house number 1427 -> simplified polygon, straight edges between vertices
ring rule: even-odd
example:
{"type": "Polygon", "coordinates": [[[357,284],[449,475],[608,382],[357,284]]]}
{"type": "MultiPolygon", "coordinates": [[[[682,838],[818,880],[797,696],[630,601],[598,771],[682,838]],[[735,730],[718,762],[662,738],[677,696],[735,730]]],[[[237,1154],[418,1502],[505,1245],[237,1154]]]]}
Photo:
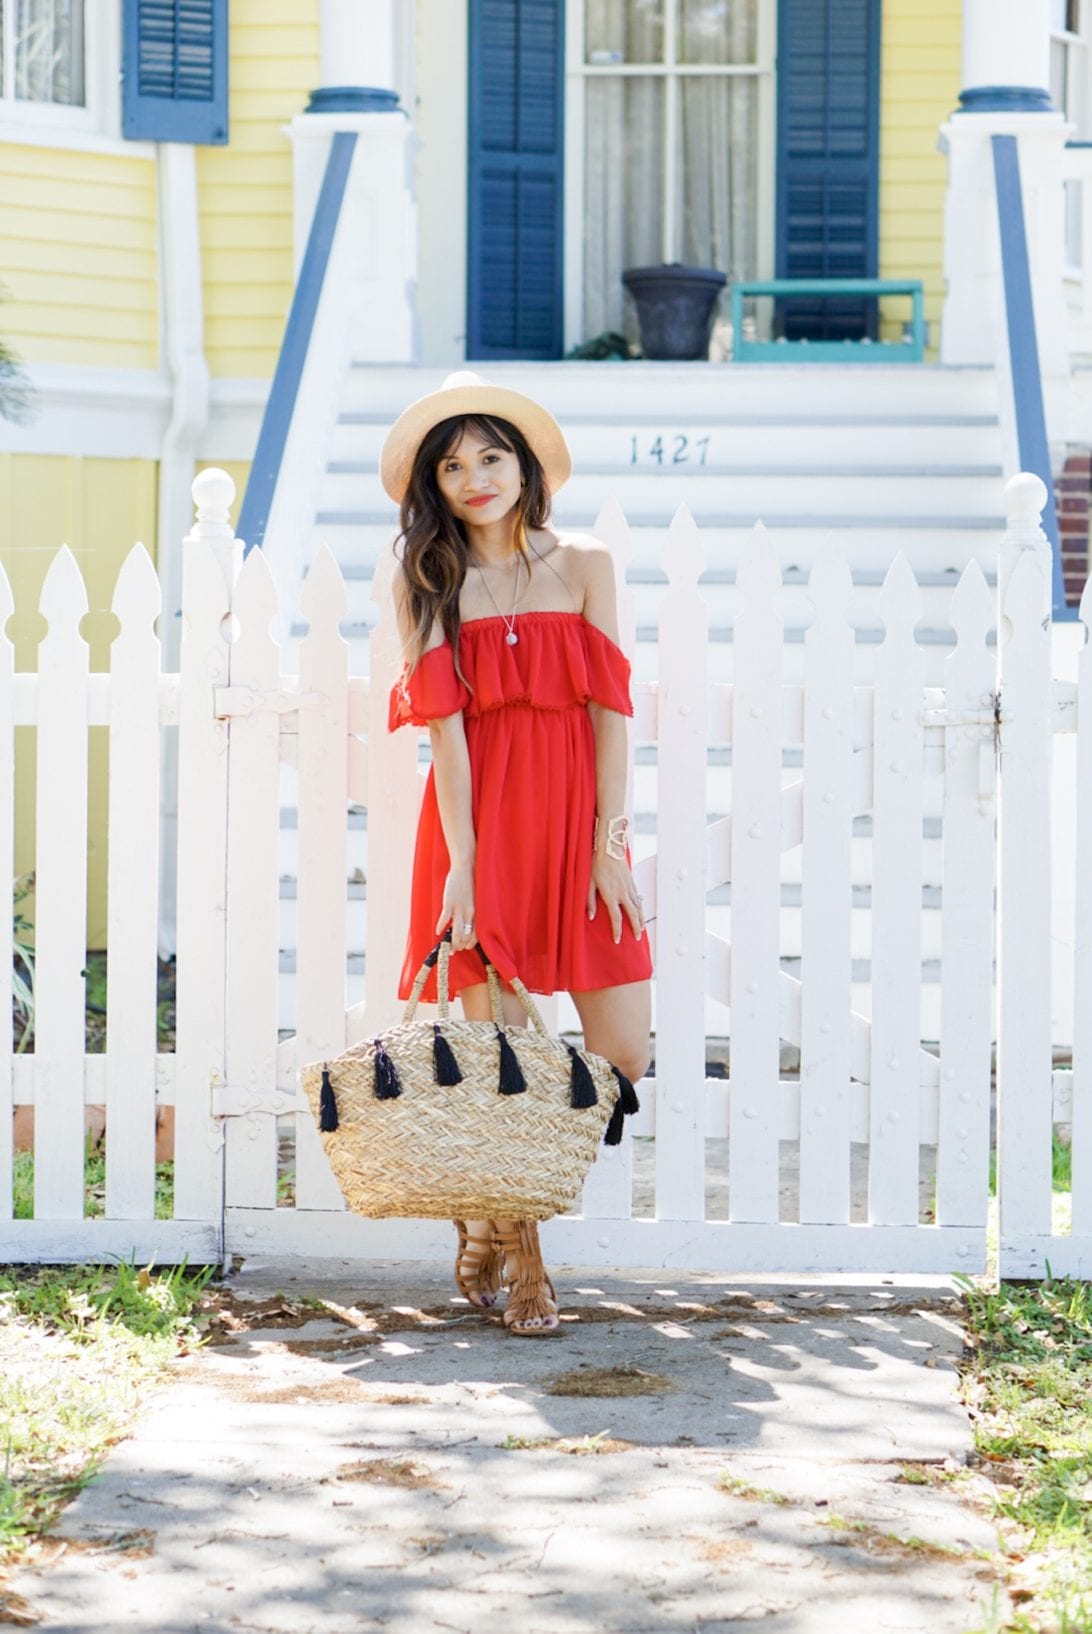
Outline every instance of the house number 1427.
{"type": "Polygon", "coordinates": [[[657,434],[645,448],[640,446],[641,440],[635,433],[630,437],[631,448],[629,464],[633,465],[653,461],[660,465],[674,465],[695,462],[701,466],[705,466],[710,436],[691,438],[684,434],[657,434]]]}

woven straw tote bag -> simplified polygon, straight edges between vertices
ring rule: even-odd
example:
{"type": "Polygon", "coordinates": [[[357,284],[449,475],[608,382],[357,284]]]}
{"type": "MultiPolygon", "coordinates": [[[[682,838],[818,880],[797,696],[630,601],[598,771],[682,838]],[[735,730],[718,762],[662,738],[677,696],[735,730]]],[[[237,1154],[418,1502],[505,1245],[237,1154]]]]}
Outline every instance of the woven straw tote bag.
{"type": "Polygon", "coordinates": [[[332,1059],[303,1065],[298,1075],[317,1124],[326,1154],[351,1211],[369,1217],[545,1219],[568,1208],[577,1196],[601,1140],[619,1143],[625,1115],[639,1110],[631,1083],[601,1056],[578,1050],[549,1034],[526,988],[517,979],[512,983],[532,1026],[507,1029],[502,1015],[500,979],[484,952],[492,1021],[451,1020],[449,1013],[450,930],[421,966],[401,1022],[377,1038],[360,1043],[332,1059]],[[438,959],[438,1021],[414,1019],[425,980],[438,959]]]}

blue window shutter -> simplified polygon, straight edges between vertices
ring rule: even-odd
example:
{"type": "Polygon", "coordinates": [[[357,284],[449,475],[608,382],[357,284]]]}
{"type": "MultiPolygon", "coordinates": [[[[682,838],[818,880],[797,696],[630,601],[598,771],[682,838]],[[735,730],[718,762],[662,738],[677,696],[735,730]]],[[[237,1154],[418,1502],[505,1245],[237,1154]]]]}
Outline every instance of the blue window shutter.
{"type": "Polygon", "coordinates": [[[467,355],[471,358],[550,359],[560,357],[563,343],[562,225],[563,221],[563,44],[564,0],[470,0],[467,355]]]}
{"type": "MultiPolygon", "coordinates": [[[[878,182],[879,160],[880,0],[779,0],[777,151],[777,276],[787,278],[876,277],[878,266],[878,182]]],[[[797,299],[777,302],[777,329],[790,339],[856,339],[876,334],[876,301],[797,299]]]]}
{"type": "Polygon", "coordinates": [[[122,127],[125,138],[203,144],[225,144],[228,139],[227,97],[228,87],[228,0],[123,0],[123,93],[122,127]]]}

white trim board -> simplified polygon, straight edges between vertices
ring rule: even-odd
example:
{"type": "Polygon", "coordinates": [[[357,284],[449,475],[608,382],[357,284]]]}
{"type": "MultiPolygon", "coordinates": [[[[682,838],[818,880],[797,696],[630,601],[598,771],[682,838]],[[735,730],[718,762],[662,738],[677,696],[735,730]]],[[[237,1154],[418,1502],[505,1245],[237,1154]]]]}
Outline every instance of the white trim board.
{"type": "MultiPolygon", "coordinates": [[[[22,425],[0,418],[0,453],[159,460],[172,407],[172,387],[167,373],[40,363],[22,365],[35,394],[35,417],[22,425]]],[[[226,378],[211,382],[209,421],[197,443],[198,461],[249,461],[253,455],[270,382],[264,379],[226,378]]]]}

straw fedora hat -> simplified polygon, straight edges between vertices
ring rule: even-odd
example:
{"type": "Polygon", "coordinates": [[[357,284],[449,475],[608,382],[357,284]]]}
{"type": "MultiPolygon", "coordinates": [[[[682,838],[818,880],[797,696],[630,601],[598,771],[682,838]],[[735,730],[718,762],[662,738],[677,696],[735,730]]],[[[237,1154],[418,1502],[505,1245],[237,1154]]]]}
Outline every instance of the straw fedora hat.
{"type": "Polygon", "coordinates": [[[549,412],[531,398],[508,388],[490,384],[471,371],[461,371],[448,375],[440,389],[430,393],[410,405],[394,423],[385,439],[380,457],[380,476],[384,489],[396,503],[400,503],[407,489],[417,448],[428,431],[448,417],[479,414],[505,419],[520,431],[541,464],[549,494],[554,495],[570,477],[572,466],[571,454],[560,426],[549,412]]]}

